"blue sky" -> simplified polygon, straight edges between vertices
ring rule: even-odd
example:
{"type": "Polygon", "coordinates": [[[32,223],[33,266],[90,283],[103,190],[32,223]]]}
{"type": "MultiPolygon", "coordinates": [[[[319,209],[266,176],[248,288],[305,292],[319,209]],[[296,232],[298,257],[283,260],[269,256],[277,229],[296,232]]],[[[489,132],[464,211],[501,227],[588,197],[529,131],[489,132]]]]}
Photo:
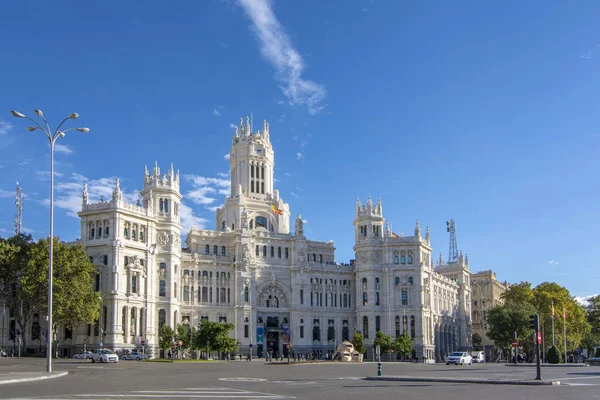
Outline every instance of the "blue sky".
{"type": "Polygon", "coordinates": [[[600,4],[592,1],[566,4],[558,1],[507,2],[291,1],[116,2],[25,1],[5,3],[0,19],[0,83],[0,236],[11,235],[15,209],[13,203],[15,182],[20,181],[26,195],[23,226],[36,237],[48,235],[49,151],[42,132],[27,133],[25,121],[10,117],[11,108],[31,115],[39,107],[53,123],[74,111],[81,115],[76,125],[90,127],[90,134],[67,133],[57,154],[56,234],[67,241],[79,237],[78,210],[82,183],[89,182],[92,197],[109,196],[114,178],[119,177],[128,198],[134,202],[142,183],[143,168],[157,160],[164,171],[172,161],[183,175],[184,225],[214,229],[214,211],[226,194],[231,125],[252,112],[256,125],[267,118],[276,155],[276,185],[294,214],[303,213],[306,235],[315,240],[335,240],[338,262],[353,258],[353,221],[355,200],[382,197],[384,213],[396,233],[412,233],[417,218],[431,229],[434,252],[448,256],[447,218],[457,220],[458,246],[468,253],[472,270],[493,269],[501,281],[557,281],[579,297],[597,293],[600,273],[597,251],[600,234],[600,187],[597,182],[600,165],[600,24],[600,4]]]}

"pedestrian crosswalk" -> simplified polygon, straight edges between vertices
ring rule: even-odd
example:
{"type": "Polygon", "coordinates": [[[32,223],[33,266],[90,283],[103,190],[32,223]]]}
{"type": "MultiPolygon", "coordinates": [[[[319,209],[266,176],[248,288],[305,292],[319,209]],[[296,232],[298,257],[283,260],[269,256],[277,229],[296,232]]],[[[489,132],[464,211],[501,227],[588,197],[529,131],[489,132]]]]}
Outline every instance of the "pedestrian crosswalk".
{"type": "MultiPolygon", "coordinates": [[[[90,393],[56,397],[52,397],[52,399],[61,400],[105,400],[110,399],[129,400],[152,399],[158,398],[171,400],[186,399],[262,399],[266,400],[287,399],[294,399],[295,397],[251,391],[222,387],[203,387],[201,388],[191,388],[137,391],[102,393],[90,393]]],[[[40,397],[35,400],[50,400],[50,397],[40,397]]],[[[30,400],[28,399],[18,399],[21,400],[30,400]]]]}

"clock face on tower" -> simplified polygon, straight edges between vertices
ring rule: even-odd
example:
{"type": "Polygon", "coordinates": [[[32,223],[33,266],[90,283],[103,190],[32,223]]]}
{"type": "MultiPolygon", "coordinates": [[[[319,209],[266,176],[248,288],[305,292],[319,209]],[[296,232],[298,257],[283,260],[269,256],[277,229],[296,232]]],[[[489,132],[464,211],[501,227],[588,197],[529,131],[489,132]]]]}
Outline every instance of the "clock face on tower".
{"type": "Polygon", "coordinates": [[[255,153],[259,155],[262,155],[263,154],[263,150],[260,146],[256,146],[255,149],[255,153]]]}

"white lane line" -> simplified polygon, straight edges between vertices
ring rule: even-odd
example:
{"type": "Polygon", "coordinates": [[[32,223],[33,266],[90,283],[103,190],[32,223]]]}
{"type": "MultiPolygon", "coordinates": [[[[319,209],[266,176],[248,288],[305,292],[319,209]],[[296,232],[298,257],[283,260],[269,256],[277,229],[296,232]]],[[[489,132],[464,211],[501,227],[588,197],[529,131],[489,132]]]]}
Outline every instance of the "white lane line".
{"type": "Polygon", "coordinates": [[[263,382],[268,380],[263,378],[242,377],[226,377],[224,378],[219,378],[220,381],[225,381],[244,382],[263,382]]]}
{"type": "Polygon", "coordinates": [[[235,399],[239,398],[248,399],[292,399],[296,397],[283,396],[279,395],[261,394],[260,393],[254,394],[228,393],[221,395],[209,394],[205,395],[201,394],[187,394],[183,396],[179,394],[169,395],[171,394],[158,394],[154,395],[144,394],[108,394],[110,395],[103,394],[102,397],[98,397],[98,394],[82,395],[77,395],[78,398],[85,398],[89,399],[104,398],[231,398],[235,399]]]}
{"type": "Polygon", "coordinates": [[[581,383],[564,383],[565,386],[598,386],[599,384],[581,383]]]}

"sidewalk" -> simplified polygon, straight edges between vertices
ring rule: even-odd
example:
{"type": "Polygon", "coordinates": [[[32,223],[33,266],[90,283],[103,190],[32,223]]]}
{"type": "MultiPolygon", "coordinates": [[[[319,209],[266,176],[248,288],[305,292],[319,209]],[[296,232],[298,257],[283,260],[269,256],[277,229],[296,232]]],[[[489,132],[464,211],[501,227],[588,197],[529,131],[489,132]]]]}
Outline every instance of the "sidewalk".
{"type": "Polygon", "coordinates": [[[67,370],[62,372],[53,372],[49,373],[45,372],[22,372],[0,373],[0,385],[15,383],[19,383],[36,381],[52,379],[63,377],[68,374],[67,370]]]}
{"type": "Polygon", "coordinates": [[[399,376],[370,376],[365,378],[366,380],[389,381],[427,382],[432,382],[476,384],[493,384],[516,385],[530,385],[535,386],[544,385],[560,385],[560,381],[556,380],[536,380],[496,379],[470,378],[460,378],[438,377],[421,377],[399,376]]]}

